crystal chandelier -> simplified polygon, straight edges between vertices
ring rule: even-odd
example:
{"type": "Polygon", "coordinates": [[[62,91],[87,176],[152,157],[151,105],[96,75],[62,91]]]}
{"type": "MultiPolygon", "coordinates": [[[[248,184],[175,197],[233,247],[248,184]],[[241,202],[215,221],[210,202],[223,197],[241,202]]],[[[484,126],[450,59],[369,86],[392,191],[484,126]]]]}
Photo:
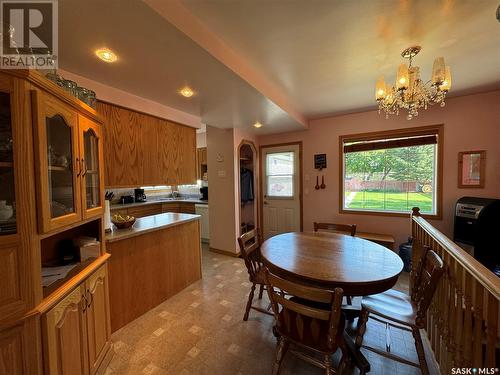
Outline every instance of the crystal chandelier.
{"type": "Polygon", "coordinates": [[[395,87],[386,85],[383,75],[378,79],[376,85],[376,99],[379,105],[379,114],[384,111],[387,119],[390,114],[399,115],[400,109],[406,109],[408,113],[406,118],[409,120],[418,115],[418,110],[421,108],[427,109],[428,105],[439,103],[442,108],[445,104],[445,97],[451,87],[451,76],[449,66],[445,66],[443,57],[436,58],[433,65],[432,75],[432,79],[424,84],[420,77],[420,68],[416,66],[412,66],[412,60],[421,50],[421,46],[413,46],[404,50],[400,56],[409,60],[409,64],[401,64],[398,69],[395,87]]]}

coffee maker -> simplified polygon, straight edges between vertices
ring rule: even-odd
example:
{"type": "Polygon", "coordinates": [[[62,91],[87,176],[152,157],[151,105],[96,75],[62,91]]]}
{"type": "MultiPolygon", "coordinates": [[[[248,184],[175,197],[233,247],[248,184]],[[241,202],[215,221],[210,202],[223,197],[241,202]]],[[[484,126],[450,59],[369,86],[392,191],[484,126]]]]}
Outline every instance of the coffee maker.
{"type": "Polygon", "coordinates": [[[146,200],[146,196],[144,192],[144,189],[134,189],[135,202],[145,202],[146,200]]]}
{"type": "Polygon", "coordinates": [[[202,196],[200,199],[201,200],[208,200],[208,187],[206,186],[200,188],[200,192],[202,196]]]}

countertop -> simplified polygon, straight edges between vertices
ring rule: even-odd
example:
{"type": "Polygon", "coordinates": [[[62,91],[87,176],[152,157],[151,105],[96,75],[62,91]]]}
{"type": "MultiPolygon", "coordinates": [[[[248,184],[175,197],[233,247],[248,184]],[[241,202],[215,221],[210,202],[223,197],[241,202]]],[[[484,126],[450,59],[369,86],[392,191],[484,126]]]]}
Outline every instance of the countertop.
{"type": "Polygon", "coordinates": [[[127,208],[132,207],[143,206],[155,204],[162,204],[177,203],[181,202],[199,204],[204,204],[208,205],[208,200],[202,200],[195,198],[179,198],[177,199],[167,199],[153,200],[149,200],[145,202],[137,202],[126,204],[115,203],[110,205],[110,211],[114,210],[127,208]]]}
{"type": "Polygon", "coordinates": [[[163,229],[196,220],[199,220],[200,215],[177,213],[163,213],[161,214],[153,215],[140,218],[137,219],[132,228],[120,230],[113,226],[113,232],[105,234],[105,239],[107,243],[113,242],[163,229]]]}

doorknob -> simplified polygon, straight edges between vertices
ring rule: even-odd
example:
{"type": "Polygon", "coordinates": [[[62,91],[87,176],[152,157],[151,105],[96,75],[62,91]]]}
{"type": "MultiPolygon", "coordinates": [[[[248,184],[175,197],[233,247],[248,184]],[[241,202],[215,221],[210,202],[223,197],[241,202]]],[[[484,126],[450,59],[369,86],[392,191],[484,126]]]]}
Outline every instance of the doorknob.
{"type": "Polygon", "coordinates": [[[263,204],[266,205],[269,203],[265,201],[264,200],[263,204]]]}

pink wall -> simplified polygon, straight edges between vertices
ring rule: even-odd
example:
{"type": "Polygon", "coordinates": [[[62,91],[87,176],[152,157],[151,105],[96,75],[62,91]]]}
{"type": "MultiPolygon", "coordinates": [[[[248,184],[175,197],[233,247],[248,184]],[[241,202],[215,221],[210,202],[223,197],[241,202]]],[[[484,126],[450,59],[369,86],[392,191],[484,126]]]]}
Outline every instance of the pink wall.
{"type": "Polygon", "coordinates": [[[434,106],[423,112],[416,118],[408,122],[403,115],[391,117],[387,120],[375,111],[371,111],[321,119],[311,121],[309,129],[299,132],[260,136],[259,141],[260,145],[297,141],[303,141],[303,165],[304,183],[303,208],[304,230],[311,230],[313,221],[330,221],[358,224],[358,231],[389,233],[395,236],[397,243],[403,242],[410,233],[410,222],[408,218],[355,214],[339,214],[339,183],[338,178],[339,136],[343,135],[438,124],[444,124],[443,213],[443,220],[432,220],[433,225],[451,238],[453,231],[453,215],[455,200],[464,195],[500,198],[500,90],[491,92],[465,96],[448,99],[445,108],[434,106]],[[484,189],[457,189],[458,169],[458,151],[486,150],[486,184],[484,189]],[[320,173],[325,175],[326,189],[316,191],[314,187],[317,174],[313,164],[313,155],[319,153],[327,153],[328,168],[320,173]]]}

